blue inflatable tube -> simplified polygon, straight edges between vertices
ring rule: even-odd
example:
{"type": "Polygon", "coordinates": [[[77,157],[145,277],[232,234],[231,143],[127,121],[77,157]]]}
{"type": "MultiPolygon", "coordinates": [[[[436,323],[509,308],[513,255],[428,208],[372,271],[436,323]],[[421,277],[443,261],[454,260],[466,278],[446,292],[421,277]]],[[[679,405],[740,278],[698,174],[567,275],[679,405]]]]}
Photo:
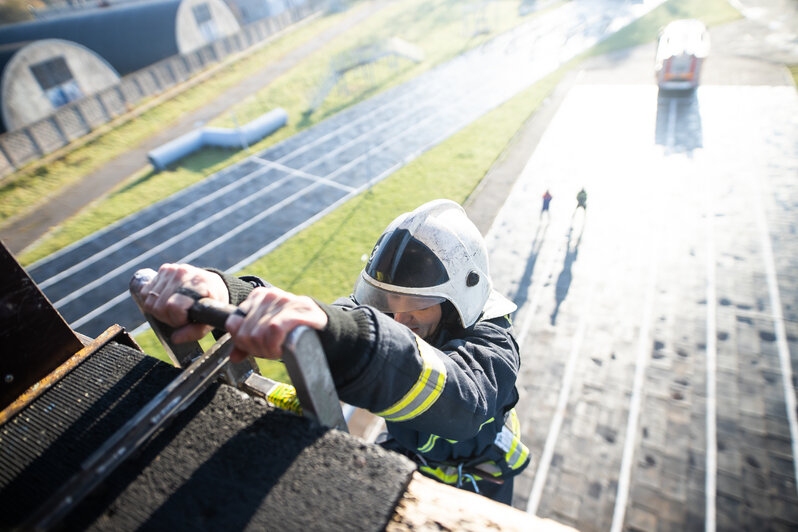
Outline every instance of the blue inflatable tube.
{"type": "Polygon", "coordinates": [[[286,124],[288,119],[286,111],[281,108],[277,108],[240,127],[232,129],[209,127],[187,133],[149,152],[148,159],[154,168],[158,170],[163,170],[170,164],[203,147],[208,146],[231,148],[245,148],[271,134],[286,124]]]}

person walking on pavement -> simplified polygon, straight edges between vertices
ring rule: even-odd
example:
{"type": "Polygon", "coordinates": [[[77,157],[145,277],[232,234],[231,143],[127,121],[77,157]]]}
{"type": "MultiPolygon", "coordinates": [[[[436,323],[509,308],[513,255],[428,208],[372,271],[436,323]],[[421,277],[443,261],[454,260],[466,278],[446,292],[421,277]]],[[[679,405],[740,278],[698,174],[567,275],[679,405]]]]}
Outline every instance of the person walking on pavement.
{"type": "Polygon", "coordinates": [[[550,203],[552,199],[552,195],[551,195],[549,190],[547,189],[544,193],[542,197],[542,202],[541,217],[544,212],[548,213],[549,211],[550,203]]]}
{"type": "Polygon", "coordinates": [[[581,207],[582,208],[586,211],[586,208],[587,194],[584,187],[577,193],[576,197],[577,201],[577,209],[581,207]]]}
{"type": "Polygon", "coordinates": [[[249,355],[273,359],[281,358],[283,341],[296,326],[305,325],[317,329],[341,400],[365,409],[385,419],[390,438],[381,445],[415,459],[422,473],[445,483],[476,492],[503,503],[512,504],[513,478],[530,464],[529,450],[520,440],[520,427],[514,407],[520,396],[515,386],[521,360],[508,316],[517,306],[492,288],[485,240],[459,204],[448,200],[434,200],[396,218],[383,232],[355,283],[352,295],[329,304],[281,290],[256,277],[237,277],[188,265],[165,264],[142,290],[143,310],[176,329],[172,338],[176,343],[197,340],[209,332],[210,326],[188,322],[187,311],[194,301],[177,290],[187,287],[203,296],[238,305],[242,313],[231,314],[225,326],[235,344],[230,360],[239,361],[249,355]]]}

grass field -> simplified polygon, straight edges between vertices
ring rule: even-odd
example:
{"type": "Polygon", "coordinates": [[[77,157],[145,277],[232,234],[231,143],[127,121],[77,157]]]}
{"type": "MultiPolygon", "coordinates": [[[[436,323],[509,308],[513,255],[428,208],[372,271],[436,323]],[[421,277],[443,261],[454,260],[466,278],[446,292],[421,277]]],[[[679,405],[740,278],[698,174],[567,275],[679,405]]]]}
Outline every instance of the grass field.
{"type": "MultiPolygon", "coordinates": [[[[378,235],[395,216],[431,199],[444,196],[461,203],[471,194],[519,129],[567,71],[578,66],[585,58],[653,41],[659,29],[671,19],[693,17],[700,18],[710,25],[731,21],[740,15],[723,0],[709,0],[698,3],[687,0],[671,0],[526,90],[396,172],[291,239],[240,273],[258,275],[285,289],[310,295],[322,301],[331,301],[350,292],[354,279],[363,265],[361,257],[369,252],[378,235]]],[[[139,176],[127,183],[107,199],[65,226],[57,243],[45,244],[38,251],[24,255],[28,262],[97,229],[129,212],[134,212],[144,206],[137,203],[141,196],[165,190],[177,190],[234,161],[238,157],[209,150],[182,161],[180,168],[167,172],[139,176]]],[[[462,38],[463,22],[460,16],[452,18],[446,11],[457,3],[442,0],[435,2],[413,1],[392,5],[391,9],[404,8],[408,11],[384,11],[383,24],[403,23],[409,29],[398,35],[416,44],[431,32],[431,27],[412,24],[428,10],[448,29],[441,32],[450,36],[462,35],[456,45],[446,48],[438,34],[424,45],[428,61],[443,61],[468,48],[462,38]]],[[[318,84],[310,78],[326,75],[326,60],[315,57],[272,87],[232,110],[242,123],[247,116],[260,114],[273,99],[294,97],[289,115],[300,116],[308,99],[295,97],[318,84]],[[293,80],[300,89],[293,89],[289,79],[293,80]]],[[[258,149],[343,108],[418,74],[432,65],[408,63],[384,69],[372,79],[380,80],[376,86],[352,80],[348,92],[334,95],[307,124],[298,125],[263,143],[258,149]]],[[[145,351],[159,358],[167,359],[152,332],[136,336],[145,351]]],[[[281,363],[262,363],[262,370],[273,378],[285,381],[287,377],[281,363]]],[[[339,41],[333,54],[363,43],[369,37],[366,33],[339,41]]],[[[512,14],[507,12],[506,29],[513,26],[512,14]]],[[[224,125],[229,116],[219,118],[218,124],[224,125]]],[[[517,7],[516,2],[498,2],[505,4],[517,7]]]]}
{"type": "MultiPolygon", "coordinates": [[[[250,151],[257,152],[325,119],[334,113],[409,79],[527,20],[519,15],[514,2],[494,2],[490,8],[491,31],[474,37],[465,32],[462,4],[456,0],[408,0],[389,4],[363,24],[346,33],[292,68],[289,72],[212,121],[208,125],[226,127],[243,124],[277,107],[285,109],[289,117],[288,124],[274,134],[250,147],[250,151]],[[331,60],[341,54],[387,37],[398,37],[422,49],[426,58],[419,63],[403,60],[382,60],[370,66],[368,76],[363,76],[364,71],[351,72],[328,96],[321,107],[309,116],[305,112],[314,93],[329,73],[331,60]]],[[[260,65],[279,59],[289,50],[329,27],[346,14],[323,18],[291,34],[241,62],[219,71],[208,83],[204,83],[157,107],[73,154],[29,176],[21,176],[0,186],[0,220],[29,208],[48,191],[72,182],[118,153],[173,121],[188,110],[198,107],[260,65]]],[[[123,217],[133,213],[248,156],[249,152],[218,149],[206,149],[185,158],[168,170],[157,173],[147,166],[99,202],[87,208],[20,255],[19,260],[27,265],[123,217]]]]}
{"type": "MultiPolygon", "coordinates": [[[[523,92],[439,145],[428,151],[363,194],[353,199],[244,270],[241,274],[259,275],[285,290],[311,295],[322,301],[331,301],[350,292],[355,278],[363,265],[362,256],[369,253],[379,234],[395,216],[434,198],[443,197],[462,203],[476,187],[520,127],[535,110],[567,71],[579,65],[585,58],[653,41],[662,26],[674,18],[698,17],[710,25],[733,20],[740,16],[722,0],[713,0],[701,4],[701,12],[688,1],[670,1],[523,92]]],[[[146,333],[137,338],[147,352],[165,357],[154,335],[146,333]]],[[[274,379],[288,381],[281,363],[263,362],[262,371],[274,379]]]]}

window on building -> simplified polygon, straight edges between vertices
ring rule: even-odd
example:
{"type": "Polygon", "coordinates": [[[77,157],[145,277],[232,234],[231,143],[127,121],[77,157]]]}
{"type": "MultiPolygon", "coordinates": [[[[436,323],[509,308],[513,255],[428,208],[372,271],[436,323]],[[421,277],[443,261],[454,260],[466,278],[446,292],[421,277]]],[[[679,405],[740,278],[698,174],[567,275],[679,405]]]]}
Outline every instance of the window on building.
{"type": "Polygon", "coordinates": [[[212,42],[218,38],[218,34],[216,26],[207,3],[202,3],[192,7],[193,14],[198,27],[206,42],[212,42]]]}
{"type": "Polygon", "coordinates": [[[63,56],[59,56],[54,58],[31,65],[30,69],[35,78],[53,106],[57,108],[82,97],[83,95],[66,62],[63,56]]]}

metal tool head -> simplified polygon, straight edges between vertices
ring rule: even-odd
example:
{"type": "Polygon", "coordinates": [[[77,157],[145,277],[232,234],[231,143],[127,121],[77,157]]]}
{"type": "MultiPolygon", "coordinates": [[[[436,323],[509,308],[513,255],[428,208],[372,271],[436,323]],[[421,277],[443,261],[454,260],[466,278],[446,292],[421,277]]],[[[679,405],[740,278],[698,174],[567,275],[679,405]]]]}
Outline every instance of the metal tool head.
{"type": "Polygon", "coordinates": [[[348,430],[322,345],[315,330],[305,326],[299,326],[291,332],[283,345],[283,361],[296,391],[305,415],[315,420],[322,425],[347,432],[348,430]]]}

